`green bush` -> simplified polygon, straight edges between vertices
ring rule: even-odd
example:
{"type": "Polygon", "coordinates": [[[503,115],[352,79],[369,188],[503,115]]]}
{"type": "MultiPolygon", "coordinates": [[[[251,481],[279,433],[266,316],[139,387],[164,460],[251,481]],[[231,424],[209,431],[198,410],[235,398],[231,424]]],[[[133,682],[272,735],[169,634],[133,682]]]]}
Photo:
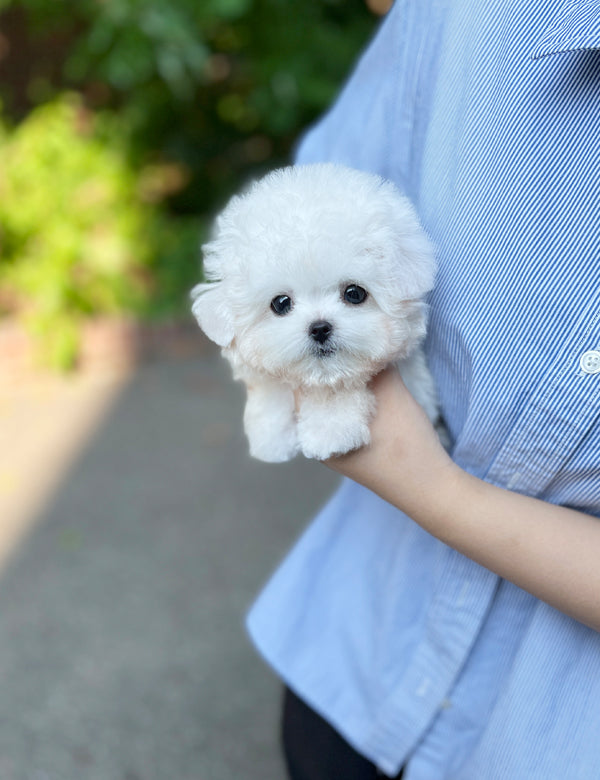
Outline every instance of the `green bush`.
{"type": "Polygon", "coordinates": [[[0,315],[19,313],[37,335],[46,361],[66,368],[76,361],[81,320],[87,317],[125,312],[138,316],[173,314],[188,309],[187,291],[199,278],[198,244],[203,227],[234,189],[251,176],[289,160],[290,150],[304,127],[327,107],[373,28],[374,19],[359,0],[65,0],[0,0],[0,26],[6,42],[2,64],[19,76],[0,84],[6,108],[3,127],[0,120],[0,315]]]}
{"type": "Polygon", "coordinates": [[[47,53],[39,61],[26,63],[32,75],[28,93],[32,100],[46,99],[53,91],[67,85],[83,92],[91,106],[116,109],[130,141],[130,153],[135,166],[158,160],[175,161],[187,170],[186,184],[170,200],[170,207],[181,213],[210,213],[248,176],[286,160],[301,130],[327,107],[373,28],[374,20],[362,0],[127,0],[66,0],[60,3],[43,0],[0,0],[0,6],[25,13],[31,37],[30,50],[47,53]],[[48,51],[62,62],[60,78],[49,76],[48,51]],[[58,39],[65,42],[62,54],[55,51],[58,39]]]}
{"type": "MultiPolygon", "coordinates": [[[[134,174],[119,140],[111,136],[109,123],[93,116],[74,95],[67,95],[32,112],[12,133],[3,128],[0,143],[0,306],[23,317],[29,327],[39,338],[45,360],[58,367],[69,368],[77,357],[79,326],[84,317],[122,312],[148,313],[164,295],[155,293],[163,281],[169,282],[169,259],[181,250],[182,243],[173,240],[173,227],[152,203],[143,202],[142,178],[134,174]]],[[[185,261],[198,274],[192,254],[185,261]]],[[[168,290],[168,298],[182,293],[168,290]]]]}

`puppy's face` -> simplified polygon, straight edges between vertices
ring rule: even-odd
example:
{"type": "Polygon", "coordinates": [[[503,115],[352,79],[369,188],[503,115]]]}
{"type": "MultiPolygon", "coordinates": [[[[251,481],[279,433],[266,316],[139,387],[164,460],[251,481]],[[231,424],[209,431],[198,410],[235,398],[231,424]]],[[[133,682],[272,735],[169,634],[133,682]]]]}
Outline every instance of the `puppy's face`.
{"type": "Polygon", "coordinates": [[[425,333],[425,308],[419,298],[432,286],[433,262],[429,246],[408,203],[392,188],[373,176],[337,166],[325,165],[285,169],[262,180],[247,195],[233,199],[218,221],[215,239],[205,247],[205,270],[216,283],[197,287],[194,312],[208,336],[234,352],[238,360],[255,370],[296,385],[331,385],[370,375],[394,359],[407,355],[425,333]]]}
{"type": "Polygon", "coordinates": [[[233,345],[242,361],[254,369],[286,381],[296,386],[325,384],[331,385],[357,377],[368,377],[392,360],[408,353],[424,333],[424,309],[418,301],[403,301],[393,306],[393,312],[383,309],[384,285],[369,271],[374,261],[367,256],[358,258],[347,255],[338,245],[321,258],[316,251],[291,263],[287,257],[281,264],[288,272],[263,268],[263,277],[247,277],[244,289],[232,288],[232,301],[237,311],[237,328],[233,345]]]}

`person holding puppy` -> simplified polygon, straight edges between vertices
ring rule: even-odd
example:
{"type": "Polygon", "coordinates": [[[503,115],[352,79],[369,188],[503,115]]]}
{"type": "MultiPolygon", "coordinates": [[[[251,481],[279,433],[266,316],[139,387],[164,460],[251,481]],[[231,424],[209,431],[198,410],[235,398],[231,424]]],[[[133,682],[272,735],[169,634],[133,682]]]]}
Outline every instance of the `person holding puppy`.
{"type": "Polygon", "coordinates": [[[600,9],[597,0],[515,0],[493,3],[398,0],[331,111],[302,141],[297,162],[336,162],[378,174],[394,182],[411,199],[436,249],[438,271],[430,303],[426,353],[451,441],[449,454],[439,443],[432,426],[393,370],[385,370],[372,384],[378,402],[368,446],[327,462],[348,479],[309,527],[253,606],[247,624],[258,649],[287,684],[283,738],[292,779],[402,777],[406,780],[593,780],[600,777],[597,742],[600,731],[600,76],[600,9]]]}

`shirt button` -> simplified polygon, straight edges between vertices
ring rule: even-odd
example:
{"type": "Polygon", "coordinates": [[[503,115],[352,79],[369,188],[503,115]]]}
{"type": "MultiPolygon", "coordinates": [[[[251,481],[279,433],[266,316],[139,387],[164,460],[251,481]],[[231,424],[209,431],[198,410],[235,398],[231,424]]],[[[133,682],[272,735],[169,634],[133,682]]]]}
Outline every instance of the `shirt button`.
{"type": "Polygon", "coordinates": [[[580,360],[580,367],[584,373],[591,374],[600,373],[600,350],[590,350],[581,355],[580,360]]]}

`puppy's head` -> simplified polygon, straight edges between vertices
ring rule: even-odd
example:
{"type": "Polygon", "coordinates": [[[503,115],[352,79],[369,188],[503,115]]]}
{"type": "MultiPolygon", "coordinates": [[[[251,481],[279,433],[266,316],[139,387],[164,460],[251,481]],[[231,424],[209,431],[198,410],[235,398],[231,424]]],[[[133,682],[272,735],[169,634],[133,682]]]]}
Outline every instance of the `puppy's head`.
{"type": "Polygon", "coordinates": [[[331,164],[322,164],[279,169],[253,185],[248,192],[232,199],[217,220],[213,239],[204,248],[204,267],[209,283],[195,287],[193,311],[203,330],[215,343],[235,351],[237,359],[257,370],[297,385],[334,384],[360,376],[367,377],[394,359],[406,356],[424,336],[426,313],[421,298],[431,288],[435,269],[432,249],[409,202],[389,183],[374,175],[331,164]]]}

